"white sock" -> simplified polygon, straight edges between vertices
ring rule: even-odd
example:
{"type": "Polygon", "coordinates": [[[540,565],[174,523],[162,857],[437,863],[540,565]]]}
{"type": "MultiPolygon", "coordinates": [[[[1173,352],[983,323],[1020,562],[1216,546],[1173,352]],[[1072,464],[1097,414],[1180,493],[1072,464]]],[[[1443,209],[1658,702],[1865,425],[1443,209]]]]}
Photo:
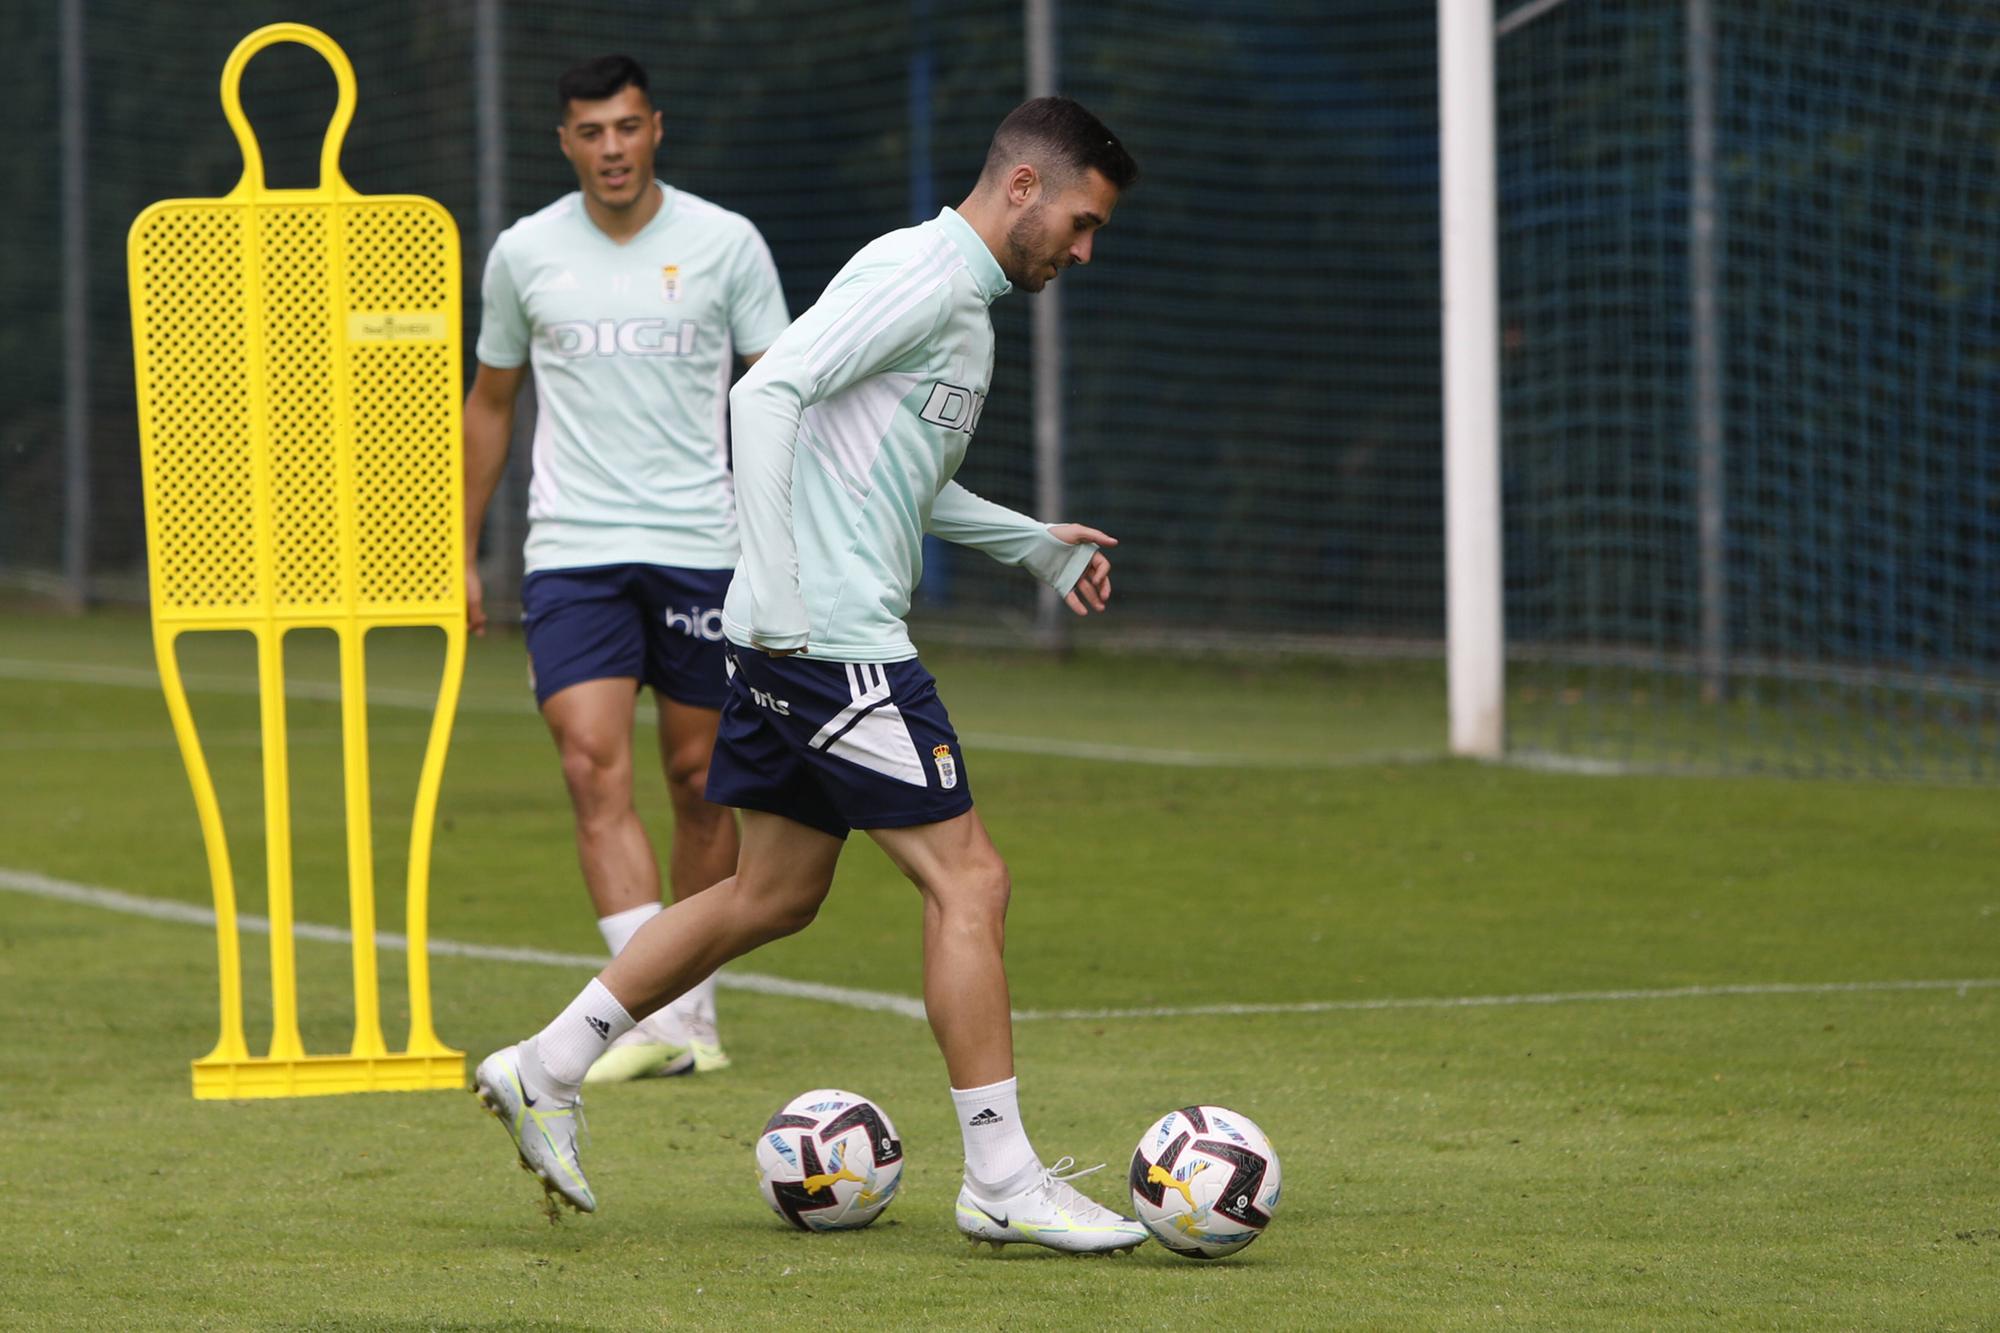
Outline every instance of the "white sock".
{"type": "Polygon", "coordinates": [[[590,1066],[614,1039],[634,1027],[634,1019],[595,977],[548,1027],[524,1044],[522,1065],[530,1080],[566,1099],[575,1096],[590,1066]]]}
{"type": "Polygon", "coordinates": [[[1007,1197],[1026,1185],[1041,1165],[1025,1134],[1018,1107],[1016,1078],[972,1089],[950,1090],[963,1136],[967,1178],[982,1192],[995,1199],[1007,1197]]]}
{"type": "Polygon", "coordinates": [[[716,983],[714,974],[710,974],[671,1003],[675,1014],[685,1019],[691,1019],[711,1029],[716,1025],[716,983]]]}
{"type": "Polygon", "coordinates": [[[663,911],[662,903],[652,902],[598,918],[597,925],[611,954],[614,958],[623,951],[631,939],[646,922],[663,911]]]}

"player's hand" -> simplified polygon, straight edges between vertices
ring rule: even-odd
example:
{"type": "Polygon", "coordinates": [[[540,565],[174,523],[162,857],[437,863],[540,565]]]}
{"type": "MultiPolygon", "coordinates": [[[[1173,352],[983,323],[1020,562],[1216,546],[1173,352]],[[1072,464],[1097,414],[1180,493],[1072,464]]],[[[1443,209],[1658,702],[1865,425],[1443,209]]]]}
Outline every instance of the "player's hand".
{"type": "Polygon", "coordinates": [[[468,627],[473,635],[483,637],[487,623],[483,605],[483,582],[474,563],[468,561],[466,569],[467,617],[468,627]]]}
{"type": "MultiPolygon", "coordinates": [[[[1101,549],[1094,553],[1072,590],[1065,595],[1065,601],[1075,614],[1082,616],[1106,611],[1111,594],[1110,561],[1101,549]]],[[[1094,543],[1101,548],[1116,547],[1118,540],[1101,531],[1081,524],[1056,524],[1049,527],[1050,534],[1068,544],[1094,543]]]]}

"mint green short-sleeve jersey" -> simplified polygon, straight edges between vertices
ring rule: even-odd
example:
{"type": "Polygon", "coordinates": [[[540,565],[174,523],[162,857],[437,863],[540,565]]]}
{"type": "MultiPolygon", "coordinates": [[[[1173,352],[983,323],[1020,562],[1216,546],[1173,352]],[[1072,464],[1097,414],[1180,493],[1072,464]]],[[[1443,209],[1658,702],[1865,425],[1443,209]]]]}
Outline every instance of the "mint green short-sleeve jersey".
{"type": "Polygon", "coordinates": [[[620,245],[591,222],[579,193],[572,193],[503,231],[487,260],[478,360],[501,370],[532,364],[537,403],[525,562],[528,571],[618,563],[644,563],[719,570],[736,564],[738,540],[726,435],[727,395],[736,356],[762,353],[788,325],[787,309],[768,247],[748,219],[662,182],[663,206],[643,231],[620,245]]]}

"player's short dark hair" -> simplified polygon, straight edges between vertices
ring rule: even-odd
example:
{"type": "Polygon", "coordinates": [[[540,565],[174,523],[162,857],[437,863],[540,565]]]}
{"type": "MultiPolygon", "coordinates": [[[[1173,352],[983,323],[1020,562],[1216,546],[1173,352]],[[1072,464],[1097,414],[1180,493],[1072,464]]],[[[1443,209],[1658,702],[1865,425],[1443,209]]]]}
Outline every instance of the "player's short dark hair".
{"type": "Polygon", "coordinates": [[[1119,191],[1124,191],[1139,177],[1137,163],[1121,142],[1097,117],[1073,99],[1059,95],[1031,99],[1011,111],[996,130],[982,174],[1000,172],[1023,160],[1043,168],[1079,177],[1087,170],[1096,170],[1119,191]]]}
{"type": "Polygon", "coordinates": [[[556,85],[559,109],[566,112],[570,101],[600,101],[611,97],[628,87],[635,87],[650,98],[648,78],[643,68],[631,57],[621,54],[610,54],[596,57],[573,66],[559,77],[556,85]]]}

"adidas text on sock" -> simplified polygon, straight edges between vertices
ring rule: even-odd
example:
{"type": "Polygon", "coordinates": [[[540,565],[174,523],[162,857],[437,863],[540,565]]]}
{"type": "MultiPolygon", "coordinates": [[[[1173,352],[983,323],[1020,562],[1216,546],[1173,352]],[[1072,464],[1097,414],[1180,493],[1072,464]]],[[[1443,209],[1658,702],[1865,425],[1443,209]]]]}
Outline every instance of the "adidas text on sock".
{"type": "Polygon", "coordinates": [[[967,1177],[982,1190],[991,1191],[1019,1180],[1025,1174],[1031,1174],[1038,1161],[1024,1131],[1018,1106],[1016,1080],[1011,1078],[1001,1082],[976,1088],[951,1090],[964,1144],[967,1177]]]}
{"type": "Polygon", "coordinates": [[[549,1079],[560,1090],[572,1096],[592,1064],[602,1055],[609,1043],[634,1026],[634,1019],[595,977],[548,1027],[533,1039],[534,1052],[549,1079]]]}

